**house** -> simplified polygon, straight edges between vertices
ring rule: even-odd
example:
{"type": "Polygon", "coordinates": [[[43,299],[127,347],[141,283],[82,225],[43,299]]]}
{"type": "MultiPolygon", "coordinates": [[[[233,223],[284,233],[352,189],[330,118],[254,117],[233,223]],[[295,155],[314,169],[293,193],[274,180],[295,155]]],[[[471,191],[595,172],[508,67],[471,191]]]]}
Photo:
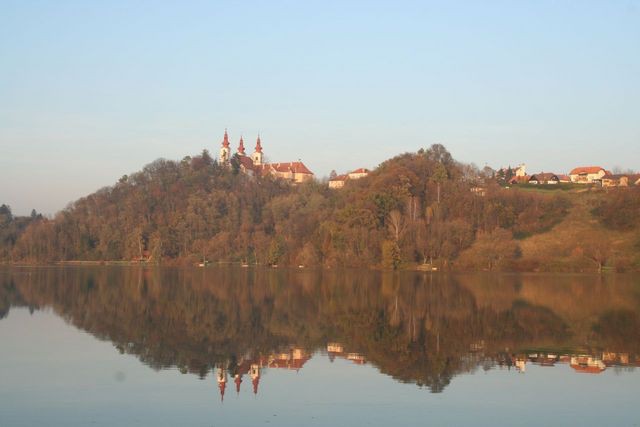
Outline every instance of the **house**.
{"type": "Polygon", "coordinates": [[[589,166],[585,167],[578,167],[573,169],[570,173],[571,182],[576,183],[580,183],[585,184],[589,183],[600,182],[603,176],[609,173],[601,167],[597,166],[589,166]]]}
{"type": "Polygon", "coordinates": [[[355,180],[363,178],[367,176],[371,172],[365,168],[360,168],[346,174],[334,176],[329,181],[329,188],[336,189],[342,188],[348,180],[355,180]]]}
{"type": "Polygon", "coordinates": [[[562,183],[570,183],[571,181],[571,177],[568,175],[562,174],[558,174],[559,182],[562,183]]]}
{"type": "Polygon", "coordinates": [[[359,168],[347,174],[349,179],[353,180],[362,178],[367,177],[370,171],[368,169],[364,168],[359,168]]]}
{"type": "Polygon", "coordinates": [[[533,175],[529,178],[528,183],[533,184],[558,184],[560,181],[559,177],[555,174],[551,173],[539,173],[533,175]]]}
{"type": "Polygon", "coordinates": [[[336,189],[338,189],[344,187],[345,183],[348,178],[348,174],[342,174],[344,175],[339,175],[334,177],[329,180],[329,188],[336,189]]]}
{"type": "Polygon", "coordinates": [[[526,171],[526,165],[523,163],[524,164],[520,164],[514,171],[515,177],[523,177],[527,176],[526,171]]]}
{"type": "Polygon", "coordinates": [[[225,129],[222,145],[220,150],[219,161],[221,164],[230,166],[236,163],[239,170],[245,174],[253,176],[266,176],[270,175],[297,184],[312,180],[314,175],[301,161],[294,162],[272,163],[263,163],[263,151],[260,136],[258,136],[254,152],[250,157],[246,153],[243,139],[241,136],[236,153],[232,156],[227,132],[225,129]]]}
{"type": "Polygon", "coordinates": [[[631,185],[638,185],[640,182],[640,174],[610,174],[608,173],[602,177],[601,181],[603,187],[627,187],[631,185]]]}

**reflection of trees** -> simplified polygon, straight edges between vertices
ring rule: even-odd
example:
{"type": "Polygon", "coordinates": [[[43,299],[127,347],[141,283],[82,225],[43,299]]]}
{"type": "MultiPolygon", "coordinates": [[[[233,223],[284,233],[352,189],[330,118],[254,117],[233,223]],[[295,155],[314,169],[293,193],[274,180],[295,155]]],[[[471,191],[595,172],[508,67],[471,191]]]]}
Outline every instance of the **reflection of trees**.
{"type": "Polygon", "coordinates": [[[182,269],[95,268],[56,268],[3,271],[0,276],[0,316],[7,314],[10,305],[49,307],[72,324],[114,344],[120,351],[137,355],[143,362],[157,369],[172,366],[204,376],[217,364],[234,362],[248,355],[268,354],[292,343],[312,351],[322,348],[330,341],[340,341],[351,351],[362,353],[383,372],[401,381],[413,382],[439,392],[459,373],[476,369],[486,358],[471,355],[470,350],[494,355],[524,347],[628,344],[625,351],[637,351],[639,323],[637,286],[623,276],[616,283],[582,277],[556,278],[549,276],[450,276],[415,273],[385,273],[365,271],[305,271],[224,268],[182,269]],[[571,295],[580,304],[572,304],[571,295]]]}

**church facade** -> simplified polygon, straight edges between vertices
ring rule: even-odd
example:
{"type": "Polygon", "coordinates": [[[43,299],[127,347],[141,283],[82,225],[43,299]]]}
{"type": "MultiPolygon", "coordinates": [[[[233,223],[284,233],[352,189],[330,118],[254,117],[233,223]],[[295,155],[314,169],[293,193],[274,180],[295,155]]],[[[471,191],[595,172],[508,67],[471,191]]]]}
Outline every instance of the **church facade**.
{"type": "Polygon", "coordinates": [[[218,161],[222,164],[230,165],[235,158],[238,161],[240,170],[244,173],[253,176],[265,176],[269,175],[289,181],[296,184],[305,182],[313,179],[314,174],[300,161],[295,162],[273,163],[264,163],[264,156],[260,136],[257,137],[256,144],[254,151],[251,155],[247,155],[243,139],[241,136],[236,152],[232,154],[227,131],[225,130],[218,161]]]}

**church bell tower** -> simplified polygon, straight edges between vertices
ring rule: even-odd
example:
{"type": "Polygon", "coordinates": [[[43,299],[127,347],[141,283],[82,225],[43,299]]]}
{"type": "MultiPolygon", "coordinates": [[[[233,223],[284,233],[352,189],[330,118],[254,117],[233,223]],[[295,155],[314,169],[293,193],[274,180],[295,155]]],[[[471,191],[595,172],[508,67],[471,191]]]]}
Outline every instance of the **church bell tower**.
{"type": "Polygon", "coordinates": [[[256,144],[254,153],[252,155],[252,160],[254,165],[261,165],[263,162],[263,155],[260,136],[258,136],[256,144]]]}
{"type": "Polygon", "coordinates": [[[229,162],[230,160],[230,144],[228,138],[227,130],[225,128],[225,131],[221,149],[220,148],[220,153],[219,160],[221,164],[225,164],[229,162]]]}

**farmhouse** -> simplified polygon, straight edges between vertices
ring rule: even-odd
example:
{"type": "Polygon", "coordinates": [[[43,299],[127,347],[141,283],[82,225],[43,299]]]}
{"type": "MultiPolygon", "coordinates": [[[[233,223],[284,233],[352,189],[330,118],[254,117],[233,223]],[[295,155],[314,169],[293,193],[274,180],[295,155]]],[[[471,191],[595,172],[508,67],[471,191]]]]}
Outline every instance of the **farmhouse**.
{"type": "Polygon", "coordinates": [[[561,181],[557,174],[549,173],[539,173],[530,176],[528,183],[533,184],[557,184],[561,181]]]}
{"type": "Polygon", "coordinates": [[[597,166],[590,166],[586,167],[578,167],[573,169],[570,173],[571,182],[576,183],[581,183],[586,184],[590,183],[599,182],[602,178],[602,177],[608,173],[606,170],[601,167],[597,166]]]}
{"type": "Polygon", "coordinates": [[[369,175],[369,170],[365,168],[360,168],[346,174],[334,176],[329,181],[329,188],[336,189],[342,188],[348,180],[355,180],[360,179],[365,177],[369,175]]]}
{"type": "Polygon", "coordinates": [[[640,182],[640,174],[607,174],[602,177],[601,181],[603,187],[626,187],[632,185],[638,185],[640,182]]]}

